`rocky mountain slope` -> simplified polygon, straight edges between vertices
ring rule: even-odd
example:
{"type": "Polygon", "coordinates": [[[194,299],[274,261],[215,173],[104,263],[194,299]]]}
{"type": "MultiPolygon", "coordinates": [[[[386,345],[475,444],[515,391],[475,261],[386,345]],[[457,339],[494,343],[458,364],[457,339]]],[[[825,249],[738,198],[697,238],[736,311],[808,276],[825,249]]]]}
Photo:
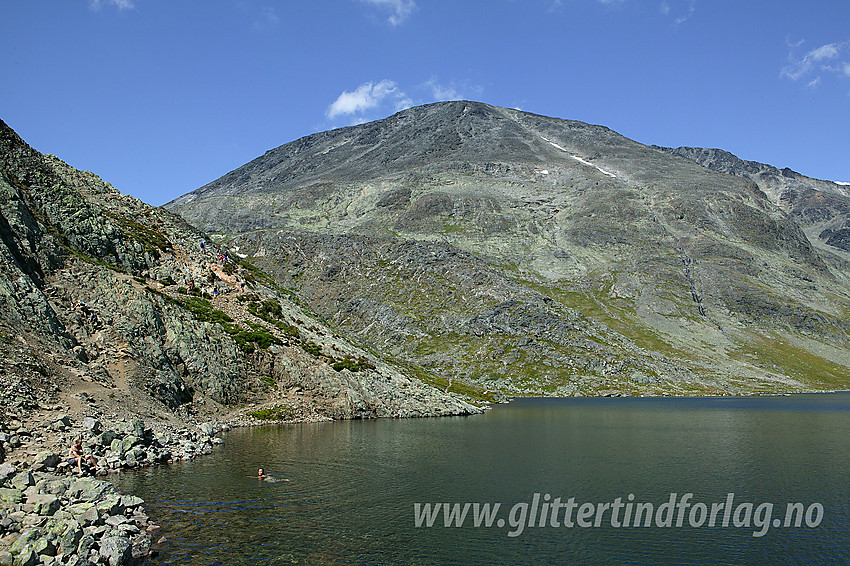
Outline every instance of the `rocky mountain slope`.
{"type": "Polygon", "coordinates": [[[214,233],[231,249],[246,254],[333,324],[401,362],[433,372],[445,380],[513,394],[706,394],[846,388],[850,382],[850,257],[842,246],[846,187],[797,177],[797,186],[781,171],[782,186],[714,170],[659,148],[644,146],[603,127],[469,102],[446,102],[409,109],[381,121],[311,135],[276,148],[217,180],[166,205],[194,225],[214,233]]]}
{"type": "Polygon", "coordinates": [[[687,158],[715,171],[747,178],[755,182],[774,204],[790,216],[803,228],[812,244],[826,253],[825,258],[829,261],[834,254],[846,260],[849,256],[838,251],[850,252],[850,186],[811,178],[786,168],[782,170],[767,164],[743,160],[728,152],[716,149],[680,147],[676,148],[657,148],[669,153],[687,158]]]}
{"type": "Polygon", "coordinates": [[[0,121],[0,364],[0,417],[5,422],[55,419],[58,413],[107,418],[137,414],[150,419],[180,422],[230,418],[237,409],[267,418],[341,418],[462,414],[479,410],[457,397],[426,384],[402,366],[394,365],[331,329],[320,317],[257,268],[235,256],[223,257],[207,236],[173,214],[124,195],[91,173],[78,171],[54,157],[37,153],[0,121]]]}

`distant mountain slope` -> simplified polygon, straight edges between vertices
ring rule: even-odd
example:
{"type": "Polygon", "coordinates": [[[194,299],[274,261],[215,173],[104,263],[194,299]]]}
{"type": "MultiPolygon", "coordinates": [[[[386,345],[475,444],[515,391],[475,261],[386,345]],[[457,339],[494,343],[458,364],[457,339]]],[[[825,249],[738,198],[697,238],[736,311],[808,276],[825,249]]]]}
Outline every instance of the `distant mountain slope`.
{"type": "Polygon", "coordinates": [[[413,108],[376,122],[312,135],[276,148],[217,180],[166,205],[195,225],[221,235],[232,248],[251,255],[285,285],[294,287],[322,315],[381,351],[449,378],[473,381],[484,387],[518,394],[709,393],[844,388],[850,383],[850,265],[844,249],[822,231],[844,229],[802,220],[817,214],[815,203],[826,202],[824,222],[836,222],[845,194],[833,184],[805,184],[806,197],[788,204],[762,181],[718,172],[664,150],[642,145],[606,128],[461,100],[413,108]]]}
{"type": "Polygon", "coordinates": [[[674,148],[658,148],[664,151],[687,158],[712,170],[751,179],[765,192],[773,203],[787,213],[803,227],[810,239],[816,246],[830,254],[837,254],[845,260],[850,260],[850,256],[836,251],[850,252],[850,185],[810,178],[787,168],[780,170],[773,166],[751,161],[745,161],[724,150],[684,147],[674,148]]]}
{"type": "Polygon", "coordinates": [[[396,367],[339,334],[259,270],[233,256],[228,262],[216,254],[210,238],[173,214],[124,195],[91,173],[75,170],[58,159],[36,152],[0,121],[0,353],[0,412],[15,418],[46,402],[79,403],[72,394],[82,394],[120,412],[147,412],[159,417],[172,411],[183,418],[221,416],[236,408],[272,407],[271,415],[289,417],[322,415],[336,418],[462,414],[479,410],[462,400],[421,382],[416,376],[428,378],[427,372],[396,367]]]}

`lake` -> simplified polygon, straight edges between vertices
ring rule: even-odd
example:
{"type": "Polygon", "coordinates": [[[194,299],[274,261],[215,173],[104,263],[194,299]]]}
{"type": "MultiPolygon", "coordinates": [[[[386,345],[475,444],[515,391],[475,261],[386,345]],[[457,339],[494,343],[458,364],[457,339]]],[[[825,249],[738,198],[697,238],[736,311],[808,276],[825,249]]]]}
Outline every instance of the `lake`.
{"type": "Polygon", "coordinates": [[[122,474],[113,479],[122,490],[143,497],[167,540],[150,564],[235,565],[330,564],[395,565],[537,564],[837,564],[850,563],[850,393],[744,398],[636,398],[520,399],[474,417],[326,422],[235,430],[225,436],[225,446],[196,461],[122,474]],[[253,479],[260,467],[281,482],[253,479]]]}

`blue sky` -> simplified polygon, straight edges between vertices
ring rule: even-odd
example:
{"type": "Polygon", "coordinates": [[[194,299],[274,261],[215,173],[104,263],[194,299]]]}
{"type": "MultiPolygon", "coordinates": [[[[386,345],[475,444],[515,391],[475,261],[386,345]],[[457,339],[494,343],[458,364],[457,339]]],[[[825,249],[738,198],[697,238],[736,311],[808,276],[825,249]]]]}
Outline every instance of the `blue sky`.
{"type": "Polygon", "coordinates": [[[812,177],[850,182],[850,2],[843,0],[801,1],[649,0],[240,0],[0,0],[0,116],[37,150],[57,155],[75,167],[94,171],[119,189],[157,206],[213,180],[272,148],[314,132],[384,117],[408,106],[449,99],[471,99],[547,115],[604,125],[647,145],[721,147],[743,158],[791,168],[812,177]]]}

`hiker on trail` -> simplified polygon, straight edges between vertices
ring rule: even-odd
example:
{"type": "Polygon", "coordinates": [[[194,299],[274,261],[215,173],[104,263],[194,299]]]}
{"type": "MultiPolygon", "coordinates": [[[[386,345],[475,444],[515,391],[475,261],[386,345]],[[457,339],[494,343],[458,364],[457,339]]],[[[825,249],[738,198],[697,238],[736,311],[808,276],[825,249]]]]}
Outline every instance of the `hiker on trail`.
{"type": "Polygon", "coordinates": [[[77,438],[74,444],[70,448],[68,461],[72,466],[75,462],[79,472],[82,473],[82,462],[84,459],[88,459],[92,466],[97,466],[97,462],[92,454],[85,454],[82,444],[82,438],[77,438]]]}

